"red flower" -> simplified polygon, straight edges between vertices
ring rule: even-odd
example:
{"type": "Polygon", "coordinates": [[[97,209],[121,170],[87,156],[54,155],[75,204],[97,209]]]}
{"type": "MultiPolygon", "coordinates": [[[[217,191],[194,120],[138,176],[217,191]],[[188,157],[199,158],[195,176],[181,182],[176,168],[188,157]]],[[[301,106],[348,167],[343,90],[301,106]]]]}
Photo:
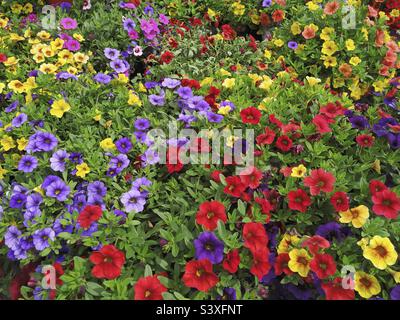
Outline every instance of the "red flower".
{"type": "Polygon", "coordinates": [[[336,181],[335,177],[329,172],[325,171],[326,170],[319,168],[321,169],[312,170],[310,176],[305,178],[304,180],[304,184],[309,187],[310,187],[310,192],[313,196],[317,195],[322,191],[327,193],[333,191],[335,181],[336,181]]]}
{"type": "Polygon", "coordinates": [[[5,54],[1,53],[0,54],[0,63],[5,62],[7,60],[7,56],[5,54]]]}
{"type": "Polygon", "coordinates": [[[242,182],[246,187],[250,187],[251,189],[255,189],[260,185],[263,175],[261,171],[252,165],[251,167],[247,168],[240,173],[240,178],[242,182]]]}
{"type": "Polygon", "coordinates": [[[349,208],[349,201],[346,193],[344,192],[339,191],[334,194],[333,195],[330,200],[331,203],[334,207],[337,212],[343,211],[347,211],[349,208]]]}
{"type": "Polygon", "coordinates": [[[303,190],[299,189],[295,191],[291,191],[288,193],[289,207],[289,208],[293,210],[297,210],[301,212],[306,212],[307,208],[312,204],[311,200],[307,193],[303,190]]]}
{"type": "Polygon", "coordinates": [[[243,228],[243,232],[244,246],[250,250],[253,254],[259,250],[261,250],[267,246],[268,242],[268,236],[264,228],[263,224],[254,222],[249,222],[251,223],[246,223],[243,228]]]}
{"type": "Polygon", "coordinates": [[[239,250],[236,249],[229,252],[224,260],[222,265],[225,270],[231,273],[236,273],[238,269],[240,262],[239,250]]]}
{"type": "Polygon", "coordinates": [[[330,247],[330,245],[329,241],[322,237],[318,235],[316,235],[306,240],[302,243],[302,247],[307,247],[312,254],[317,254],[320,248],[321,248],[325,249],[330,247]]]}
{"type": "Polygon", "coordinates": [[[167,288],[160,282],[156,275],[150,276],[140,278],[136,283],[134,287],[135,294],[134,296],[134,300],[163,300],[162,293],[166,292],[167,288]]]}
{"type": "Polygon", "coordinates": [[[255,125],[259,123],[261,116],[261,111],[254,107],[249,107],[244,109],[240,111],[240,113],[242,120],[243,123],[248,123],[253,124],[255,125]]]}
{"type": "Polygon", "coordinates": [[[236,33],[234,29],[228,24],[223,24],[221,28],[222,29],[222,33],[224,40],[232,40],[236,37],[236,33]]]}
{"type": "Polygon", "coordinates": [[[171,147],[168,149],[166,162],[167,169],[169,173],[179,172],[182,170],[183,166],[182,162],[181,162],[179,157],[180,153],[179,149],[174,147],[171,147]]]}
{"type": "Polygon", "coordinates": [[[336,278],[333,282],[325,283],[321,284],[321,286],[324,291],[326,296],[326,300],[354,300],[355,298],[355,294],[354,290],[348,289],[344,289],[342,283],[342,279],[340,278],[336,278]]]}
{"type": "Polygon", "coordinates": [[[328,118],[332,118],[332,119],[340,115],[344,114],[345,107],[344,109],[339,102],[335,102],[337,103],[329,103],[324,106],[323,105],[320,109],[320,113],[328,117],[328,118]]]}
{"type": "Polygon", "coordinates": [[[387,189],[387,186],[385,184],[378,180],[371,180],[369,186],[370,193],[373,195],[377,193],[387,189]]]}
{"type": "Polygon", "coordinates": [[[114,245],[105,245],[98,251],[92,253],[90,257],[90,261],[95,264],[92,270],[92,275],[97,278],[106,279],[114,279],[120,276],[122,267],[125,262],[125,256],[123,252],[118,250],[114,245]]]}
{"type": "Polygon", "coordinates": [[[221,220],[224,224],[227,220],[227,218],[224,205],[218,201],[213,200],[215,201],[203,202],[200,206],[196,216],[196,222],[201,225],[207,230],[211,231],[215,229],[219,220],[221,220]]]}
{"type": "Polygon", "coordinates": [[[174,58],[174,54],[172,52],[168,51],[165,52],[161,55],[160,60],[161,64],[169,64],[172,60],[174,58]]]}
{"type": "Polygon", "coordinates": [[[222,175],[222,171],[216,170],[214,170],[211,174],[211,176],[212,180],[213,180],[218,183],[222,182],[221,181],[220,176],[221,173],[222,175]]]}
{"type": "Polygon", "coordinates": [[[281,22],[284,18],[284,12],[281,10],[275,10],[272,14],[272,18],[274,22],[281,22]]]}
{"type": "Polygon", "coordinates": [[[209,260],[205,259],[195,261],[195,260],[190,261],[186,264],[185,271],[182,279],[184,283],[187,287],[192,287],[205,292],[216,285],[219,281],[218,277],[215,274],[212,269],[212,264],[209,260]]]}
{"type": "Polygon", "coordinates": [[[283,135],[279,137],[276,142],[276,147],[281,150],[281,151],[286,152],[290,150],[293,144],[292,140],[287,136],[285,135],[283,135]]]}
{"type": "Polygon", "coordinates": [[[321,134],[331,132],[332,130],[329,125],[329,123],[335,122],[333,120],[326,116],[322,114],[318,114],[313,118],[312,123],[316,126],[317,132],[321,134]]]}
{"type": "Polygon", "coordinates": [[[255,275],[260,281],[265,275],[267,275],[270,270],[271,266],[268,259],[269,254],[269,250],[266,248],[264,248],[253,253],[253,263],[250,269],[251,274],[255,275]]]}
{"type": "Polygon", "coordinates": [[[257,203],[260,205],[262,213],[267,215],[266,222],[267,224],[270,220],[271,216],[270,212],[273,208],[273,207],[269,201],[265,199],[257,197],[258,198],[255,198],[256,203],[257,203]]]}
{"type": "Polygon", "coordinates": [[[356,137],[356,142],[362,147],[371,147],[373,145],[374,141],[374,137],[370,135],[364,134],[356,137]]]}
{"type": "Polygon", "coordinates": [[[92,223],[99,220],[102,215],[102,210],[100,206],[92,205],[86,205],[84,209],[81,212],[78,217],[78,222],[82,228],[86,229],[90,227],[92,223]]]}
{"type": "Polygon", "coordinates": [[[373,206],[372,209],[377,215],[382,215],[389,219],[396,219],[397,217],[398,211],[400,211],[400,200],[396,194],[388,189],[375,193],[372,197],[373,206]]]}
{"type": "Polygon", "coordinates": [[[319,279],[324,279],[335,274],[336,272],[336,264],[332,256],[328,254],[316,254],[310,263],[310,269],[317,275],[319,279]]]}
{"type": "Polygon", "coordinates": [[[265,133],[260,135],[256,137],[256,141],[258,145],[268,145],[272,144],[275,138],[275,134],[276,135],[274,131],[267,127],[265,129],[265,133]]]}
{"type": "Polygon", "coordinates": [[[275,271],[275,275],[279,276],[280,274],[281,276],[282,272],[286,274],[286,275],[290,275],[293,273],[288,266],[288,262],[290,261],[290,258],[288,253],[280,253],[276,258],[274,266],[275,271]]]}
{"type": "Polygon", "coordinates": [[[245,189],[246,188],[244,184],[242,183],[240,178],[236,176],[230,176],[225,179],[227,184],[224,189],[224,192],[238,198],[240,197],[242,193],[245,189]]]}

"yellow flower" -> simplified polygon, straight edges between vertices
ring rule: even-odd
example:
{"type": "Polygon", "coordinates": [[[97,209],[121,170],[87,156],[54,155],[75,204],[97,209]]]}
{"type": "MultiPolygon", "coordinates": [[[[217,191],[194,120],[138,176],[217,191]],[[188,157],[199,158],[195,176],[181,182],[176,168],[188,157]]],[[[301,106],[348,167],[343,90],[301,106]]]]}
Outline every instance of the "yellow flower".
{"type": "Polygon", "coordinates": [[[216,12],[213,10],[209,8],[208,8],[207,12],[209,17],[212,19],[213,18],[216,16],[216,12]]]}
{"type": "Polygon", "coordinates": [[[294,272],[297,272],[300,276],[305,277],[308,275],[310,268],[310,264],[311,258],[307,251],[304,249],[294,249],[289,252],[290,261],[289,259],[288,265],[289,269],[294,272]]]}
{"type": "MultiPolygon", "coordinates": [[[[74,54],[74,60],[79,63],[86,64],[89,59],[89,56],[86,55],[82,53],[78,52],[74,54]]],[[[125,74],[124,76],[126,77],[125,74]]],[[[129,82],[129,79],[128,80],[129,82]]]]}
{"type": "Polygon", "coordinates": [[[367,41],[368,41],[368,30],[367,29],[363,27],[361,30],[362,34],[363,32],[364,40],[367,41]]]}
{"type": "Polygon", "coordinates": [[[350,51],[356,50],[355,49],[355,44],[353,40],[351,39],[349,39],[345,41],[345,45],[347,50],[350,51]]]}
{"type": "Polygon", "coordinates": [[[277,250],[278,254],[283,253],[288,253],[290,249],[290,247],[299,243],[300,239],[299,237],[295,235],[291,235],[287,233],[285,233],[283,237],[278,246],[277,250]]]}
{"type": "Polygon", "coordinates": [[[0,21],[0,28],[5,28],[7,26],[9,19],[7,18],[1,18],[0,21]]]}
{"type": "Polygon", "coordinates": [[[361,63],[362,60],[357,56],[353,57],[349,60],[349,62],[350,64],[354,66],[356,66],[360,63],[361,63]]]}
{"type": "Polygon", "coordinates": [[[7,170],[3,169],[0,165],[0,179],[3,179],[5,175],[7,172],[7,170]]]}
{"type": "Polygon", "coordinates": [[[10,36],[10,40],[13,41],[18,42],[16,41],[21,41],[25,40],[25,38],[15,33],[11,33],[10,36]]]}
{"type": "Polygon", "coordinates": [[[11,7],[11,9],[12,13],[19,14],[20,14],[23,8],[21,4],[14,3],[11,7]]]}
{"type": "Polygon", "coordinates": [[[58,53],[58,57],[66,60],[71,60],[73,59],[73,55],[69,50],[65,49],[63,50],[62,50],[58,53]]]}
{"type": "Polygon", "coordinates": [[[218,114],[225,115],[227,115],[230,111],[231,110],[230,106],[223,106],[225,107],[220,107],[218,110],[218,114]]]}
{"type": "Polygon", "coordinates": [[[393,9],[390,13],[391,16],[395,18],[399,17],[400,15],[400,11],[397,9],[393,9]]]}
{"type": "Polygon", "coordinates": [[[76,171],[76,176],[83,178],[90,172],[90,167],[84,162],[76,166],[77,172],[76,171]]]}
{"type": "Polygon", "coordinates": [[[229,136],[228,138],[227,136],[226,143],[227,146],[232,148],[234,145],[234,144],[239,138],[235,136],[229,136]]]}
{"type": "Polygon", "coordinates": [[[231,76],[231,73],[228,71],[222,68],[218,71],[220,75],[225,76],[231,76]]]}
{"type": "Polygon", "coordinates": [[[100,143],[100,147],[103,149],[115,149],[116,147],[111,138],[107,138],[103,140],[100,143]]]}
{"type": "Polygon", "coordinates": [[[235,78],[227,78],[229,79],[225,79],[222,84],[223,87],[228,88],[233,88],[235,85],[235,78]]]}
{"type": "Polygon", "coordinates": [[[377,173],[381,174],[381,167],[380,160],[378,159],[376,159],[373,164],[372,167],[377,173]]]}
{"type": "Polygon", "coordinates": [[[45,57],[43,53],[38,53],[33,56],[33,60],[37,63],[41,63],[45,61],[45,57]]]}
{"type": "Polygon", "coordinates": [[[264,57],[268,59],[270,59],[272,55],[272,52],[270,50],[266,49],[265,49],[264,53],[264,57]]]}
{"type": "Polygon", "coordinates": [[[284,45],[284,41],[281,39],[275,39],[273,42],[275,46],[280,47],[282,47],[284,45]]]}
{"type": "Polygon", "coordinates": [[[129,78],[124,74],[120,73],[122,74],[118,74],[118,77],[116,79],[118,82],[123,83],[125,84],[129,82],[129,78]]]}
{"type": "Polygon", "coordinates": [[[257,82],[262,80],[263,79],[260,75],[251,73],[249,73],[248,76],[253,82],[253,84],[256,84],[257,82]]]}
{"type": "Polygon", "coordinates": [[[25,149],[26,145],[28,144],[28,140],[26,138],[22,137],[23,138],[17,139],[18,149],[20,151],[26,150],[25,149]]]}
{"type": "Polygon", "coordinates": [[[129,93],[128,104],[131,105],[141,106],[142,105],[142,101],[140,100],[139,96],[135,94],[131,91],[129,91],[129,93]]]}
{"type": "Polygon", "coordinates": [[[359,294],[362,298],[368,299],[375,295],[379,294],[381,290],[381,287],[375,276],[366,273],[361,271],[359,271],[355,273],[355,289],[359,294]]]}
{"type": "Polygon", "coordinates": [[[291,26],[291,31],[293,35],[297,35],[301,33],[301,28],[299,23],[298,22],[294,22],[291,26]]]}
{"type": "Polygon", "coordinates": [[[374,236],[370,241],[363,251],[363,256],[367,259],[371,261],[375,267],[381,270],[385,269],[389,266],[393,265],[397,262],[398,255],[394,247],[389,238],[386,237],[374,236]]]}
{"type": "Polygon", "coordinates": [[[51,34],[43,30],[41,31],[37,34],[37,37],[41,39],[42,40],[47,40],[51,39],[51,34]]]}
{"type": "Polygon", "coordinates": [[[319,6],[312,1],[310,1],[306,3],[307,6],[310,11],[314,11],[320,8],[319,7],[319,6]]]}
{"type": "Polygon", "coordinates": [[[260,83],[259,88],[266,90],[267,90],[272,86],[273,82],[273,80],[268,76],[263,76],[263,81],[260,83]]]}
{"type": "Polygon", "coordinates": [[[33,7],[31,3],[26,3],[23,8],[24,13],[27,14],[31,13],[33,11],[33,7]]]}
{"type": "Polygon", "coordinates": [[[147,92],[147,90],[145,86],[144,87],[143,83],[139,82],[138,87],[138,91],[141,92],[147,92]]]}
{"type": "Polygon", "coordinates": [[[213,83],[214,79],[211,77],[207,77],[205,78],[202,80],[201,80],[200,84],[203,88],[203,86],[207,86],[213,83]]]}
{"type": "Polygon", "coordinates": [[[3,62],[4,65],[8,67],[9,66],[13,66],[17,64],[18,64],[19,59],[16,59],[16,57],[8,57],[6,61],[3,62]]]}
{"type": "Polygon", "coordinates": [[[313,86],[321,82],[321,79],[313,77],[307,76],[306,77],[307,83],[311,86],[313,86]]]}
{"type": "Polygon", "coordinates": [[[400,283],[400,271],[396,271],[389,268],[388,269],[389,273],[392,275],[396,283],[400,283]]]}
{"type": "Polygon", "coordinates": [[[360,228],[364,225],[367,220],[369,216],[369,208],[363,205],[359,206],[348,210],[347,211],[339,212],[340,217],[339,221],[342,223],[352,223],[352,225],[356,228],[360,228]]]}
{"type": "Polygon", "coordinates": [[[239,2],[234,2],[232,5],[232,7],[234,15],[242,16],[245,12],[245,6],[239,2]]]}
{"type": "Polygon", "coordinates": [[[50,42],[50,44],[51,48],[55,51],[61,50],[62,49],[64,44],[64,40],[60,38],[58,38],[50,42]]]}
{"type": "Polygon", "coordinates": [[[326,68],[331,67],[335,67],[337,65],[337,61],[336,57],[328,56],[323,56],[320,58],[324,61],[324,65],[326,68]]]}
{"type": "Polygon", "coordinates": [[[62,118],[65,112],[68,112],[71,108],[69,104],[63,99],[61,99],[53,102],[53,103],[50,110],[50,114],[59,118],[62,118]]]}
{"type": "Polygon", "coordinates": [[[335,42],[330,40],[326,41],[323,44],[321,52],[324,54],[328,56],[332,56],[338,49],[338,48],[335,42]]]}
{"type": "Polygon", "coordinates": [[[250,17],[253,24],[258,25],[260,24],[260,16],[256,14],[252,14],[250,17]]]}
{"type": "Polygon", "coordinates": [[[29,77],[24,84],[25,90],[28,92],[35,88],[37,88],[37,83],[36,85],[35,77],[29,77]]]}
{"type": "Polygon", "coordinates": [[[0,82],[0,95],[2,93],[4,88],[5,88],[5,84],[0,82]]]}
{"type": "Polygon", "coordinates": [[[306,167],[302,164],[298,165],[300,166],[294,167],[292,168],[291,175],[293,177],[301,178],[305,175],[307,171],[306,167]]]}
{"type": "Polygon", "coordinates": [[[17,93],[20,93],[25,92],[25,88],[24,84],[21,81],[17,80],[13,80],[8,83],[8,88],[17,93]]]}
{"type": "Polygon", "coordinates": [[[52,74],[56,73],[56,72],[58,68],[53,64],[42,63],[39,69],[39,70],[44,73],[47,74],[52,74]]]}
{"type": "Polygon", "coordinates": [[[320,37],[322,40],[326,41],[330,40],[330,36],[334,33],[334,28],[328,27],[324,27],[326,28],[323,28],[321,32],[320,37]]]}
{"type": "Polygon", "coordinates": [[[73,39],[74,37],[77,41],[81,42],[85,40],[83,36],[80,34],[74,33],[73,35],[73,39]]]}
{"type": "Polygon", "coordinates": [[[379,80],[373,83],[374,90],[377,92],[381,92],[385,90],[384,89],[388,86],[388,83],[382,80],[379,80]]]}
{"type": "Polygon", "coordinates": [[[13,138],[7,135],[4,135],[0,140],[0,144],[3,148],[4,151],[8,151],[16,146],[14,141],[13,138]]]}

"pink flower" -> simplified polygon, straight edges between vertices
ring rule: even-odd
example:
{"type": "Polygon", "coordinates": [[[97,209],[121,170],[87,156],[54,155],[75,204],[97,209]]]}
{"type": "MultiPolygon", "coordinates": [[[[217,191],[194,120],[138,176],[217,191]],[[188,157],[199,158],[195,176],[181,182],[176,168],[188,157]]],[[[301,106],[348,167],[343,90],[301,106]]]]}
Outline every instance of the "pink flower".
{"type": "Polygon", "coordinates": [[[60,25],[64,28],[62,29],[68,30],[72,30],[76,28],[77,28],[77,21],[74,19],[67,17],[62,19],[61,18],[60,25]]]}

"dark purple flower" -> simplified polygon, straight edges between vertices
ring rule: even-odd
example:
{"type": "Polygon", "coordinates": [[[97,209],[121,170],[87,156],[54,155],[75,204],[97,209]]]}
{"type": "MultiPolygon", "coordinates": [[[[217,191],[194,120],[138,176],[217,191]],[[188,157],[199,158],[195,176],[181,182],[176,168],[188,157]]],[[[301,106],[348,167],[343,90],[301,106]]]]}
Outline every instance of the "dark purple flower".
{"type": "Polygon", "coordinates": [[[10,104],[6,109],[5,107],[5,112],[8,113],[15,111],[16,109],[19,105],[19,101],[17,100],[16,100],[10,104]]]}
{"type": "Polygon", "coordinates": [[[136,26],[135,22],[131,19],[129,18],[125,18],[123,21],[123,28],[128,32],[132,31],[134,30],[136,26]]]}
{"type": "Polygon", "coordinates": [[[73,163],[77,164],[81,164],[83,161],[83,155],[80,153],[76,152],[72,152],[69,157],[69,160],[73,163]]]}
{"type": "Polygon", "coordinates": [[[134,125],[137,130],[144,131],[150,127],[150,121],[148,119],[144,118],[140,118],[135,121],[134,125]]]}
{"type": "Polygon", "coordinates": [[[91,183],[90,182],[87,188],[89,196],[93,196],[93,195],[101,197],[103,197],[105,196],[107,192],[107,188],[103,182],[101,181],[95,181],[91,183]]]}
{"type": "Polygon", "coordinates": [[[18,166],[18,170],[27,173],[33,172],[37,167],[38,165],[38,161],[34,156],[28,155],[24,155],[20,160],[18,166]]]}
{"type": "Polygon", "coordinates": [[[117,150],[122,153],[125,154],[129,153],[132,149],[133,145],[130,139],[126,137],[121,137],[123,138],[118,139],[115,143],[117,150]]]}
{"type": "Polygon", "coordinates": [[[396,285],[391,291],[390,296],[391,300],[400,300],[400,285],[396,285]]]}
{"type": "Polygon", "coordinates": [[[77,76],[76,76],[73,74],[69,73],[65,71],[62,71],[56,74],[56,79],[59,80],[67,80],[69,79],[78,80],[77,76]]]}
{"type": "Polygon", "coordinates": [[[294,41],[289,41],[288,43],[288,47],[293,50],[297,49],[298,47],[298,43],[294,41]]]}
{"type": "Polygon", "coordinates": [[[17,209],[23,208],[26,202],[27,196],[23,193],[18,192],[18,193],[13,194],[10,199],[9,206],[10,208],[17,209]]]}
{"type": "Polygon", "coordinates": [[[224,246],[223,242],[216,237],[213,232],[207,232],[207,231],[200,234],[197,239],[194,240],[195,252],[196,259],[200,260],[201,259],[208,259],[211,263],[216,264],[220,263],[223,259],[224,246]]]}
{"type": "Polygon", "coordinates": [[[236,300],[236,290],[233,288],[224,288],[223,291],[223,295],[217,297],[217,300],[236,300]]]}
{"type": "Polygon", "coordinates": [[[370,126],[367,119],[363,116],[357,116],[357,115],[349,118],[349,120],[351,123],[353,128],[356,128],[361,130],[363,129],[370,128],[370,126]]]}
{"type": "Polygon", "coordinates": [[[224,117],[223,116],[210,111],[206,113],[208,121],[214,123],[218,123],[222,121],[224,117]]]}
{"type": "Polygon", "coordinates": [[[319,226],[316,231],[316,234],[326,239],[331,242],[334,238],[335,239],[340,242],[350,235],[350,229],[347,227],[343,226],[336,222],[330,222],[319,226]]]}
{"type": "Polygon", "coordinates": [[[400,148],[400,134],[398,134],[388,133],[387,137],[391,148],[394,149],[396,149],[400,148]]]}
{"type": "Polygon", "coordinates": [[[117,174],[118,174],[124,170],[128,166],[130,162],[128,158],[125,154],[120,154],[116,156],[111,158],[109,165],[109,168],[114,169],[116,173],[117,174]]]}

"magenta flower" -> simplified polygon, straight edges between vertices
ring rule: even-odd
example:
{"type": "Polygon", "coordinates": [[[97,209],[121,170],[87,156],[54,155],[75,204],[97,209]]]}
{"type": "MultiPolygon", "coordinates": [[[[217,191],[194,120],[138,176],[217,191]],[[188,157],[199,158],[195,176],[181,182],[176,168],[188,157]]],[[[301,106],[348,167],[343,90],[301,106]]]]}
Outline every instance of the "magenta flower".
{"type": "Polygon", "coordinates": [[[77,28],[77,21],[74,19],[67,17],[62,19],[61,18],[60,25],[64,28],[62,29],[68,30],[72,30],[76,28],[77,28]]]}

